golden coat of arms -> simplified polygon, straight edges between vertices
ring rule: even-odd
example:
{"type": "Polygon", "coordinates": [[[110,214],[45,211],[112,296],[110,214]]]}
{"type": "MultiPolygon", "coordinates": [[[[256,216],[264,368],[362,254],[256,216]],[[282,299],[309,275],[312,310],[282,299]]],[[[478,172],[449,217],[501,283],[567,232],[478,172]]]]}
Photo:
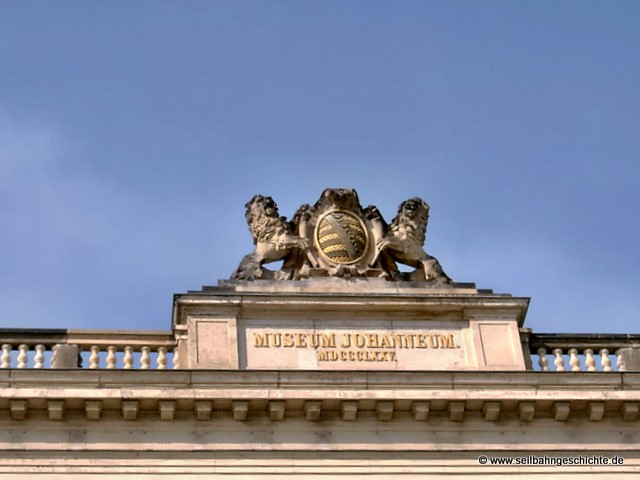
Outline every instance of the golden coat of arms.
{"type": "Polygon", "coordinates": [[[359,217],[349,212],[336,210],[325,214],[317,223],[314,239],[319,252],[330,262],[341,264],[355,264],[364,256],[368,249],[368,233],[365,225],[359,217]]]}
{"type": "Polygon", "coordinates": [[[363,208],[354,189],[325,189],[320,198],[313,206],[306,204],[301,206],[290,221],[279,215],[277,205],[271,197],[256,195],[246,205],[246,218],[253,236],[255,247],[253,252],[245,256],[232,276],[232,280],[254,280],[261,279],[294,280],[317,276],[360,277],[381,277],[390,280],[405,280],[447,284],[452,283],[436,259],[423,250],[429,213],[429,206],[419,198],[412,198],[402,203],[391,224],[387,224],[376,207],[370,206],[363,208]],[[281,260],[283,264],[281,270],[273,271],[266,269],[263,265],[281,260]],[[400,272],[397,263],[415,267],[415,272],[400,272]]]}

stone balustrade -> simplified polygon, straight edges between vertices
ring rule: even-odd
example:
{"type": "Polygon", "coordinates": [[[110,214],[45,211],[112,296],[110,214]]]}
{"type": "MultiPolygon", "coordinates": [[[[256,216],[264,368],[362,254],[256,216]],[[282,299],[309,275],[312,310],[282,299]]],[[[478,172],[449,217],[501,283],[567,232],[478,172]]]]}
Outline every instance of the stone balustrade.
{"type": "Polygon", "coordinates": [[[529,332],[525,332],[528,337],[528,345],[532,359],[532,369],[536,370],[556,372],[602,372],[638,370],[640,366],[640,335],[622,334],[536,334],[529,332]]]}
{"type": "MultiPolygon", "coordinates": [[[[0,329],[0,368],[34,369],[49,368],[124,369],[180,369],[180,359],[178,354],[176,337],[171,331],[106,330],[27,329],[0,329]]],[[[622,334],[536,334],[524,329],[522,332],[526,355],[530,355],[529,369],[553,372],[619,372],[640,370],[640,335],[622,334]]]]}
{"type": "Polygon", "coordinates": [[[139,331],[135,330],[123,331],[92,330],[38,329],[0,329],[0,368],[35,369],[47,368],[128,369],[168,369],[179,368],[180,362],[176,347],[176,340],[173,334],[167,331],[139,331]]]}

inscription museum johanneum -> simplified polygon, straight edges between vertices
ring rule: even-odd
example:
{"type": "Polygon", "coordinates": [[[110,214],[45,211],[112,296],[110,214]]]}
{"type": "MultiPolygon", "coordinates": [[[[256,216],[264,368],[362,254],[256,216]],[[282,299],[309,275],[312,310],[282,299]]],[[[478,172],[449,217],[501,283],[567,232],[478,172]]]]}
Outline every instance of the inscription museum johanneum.
{"type": "MultiPolygon", "coordinates": [[[[302,332],[292,333],[272,333],[268,332],[262,333],[254,332],[255,347],[312,348],[316,350],[318,361],[326,360],[325,355],[320,355],[324,349],[340,349],[342,359],[354,361],[354,356],[350,353],[371,353],[369,352],[355,352],[350,349],[386,349],[382,353],[396,354],[394,349],[416,349],[460,348],[454,345],[453,334],[419,333],[388,334],[370,333],[344,333],[336,340],[336,333],[322,334],[302,332]]],[[[395,355],[389,358],[395,360],[395,355]]]]}
{"type": "Polygon", "coordinates": [[[275,332],[254,332],[255,347],[278,348],[292,348],[313,349],[319,366],[323,362],[394,362],[398,360],[396,349],[453,349],[461,347],[454,344],[454,334],[420,333],[386,334],[372,333],[327,333],[289,332],[285,333],[275,332]]]}
{"type": "Polygon", "coordinates": [[[179,476],[183,478],[290,478],[425,477],[445,475],[460,478],[511,476],[569,478],[581,473],[600,478],[640,474],[639,448],[640,362],[638,335],[539,334],[523,326],[529,300],[475,288],[474,284],[453,282],[435,257],[423,250],[430,207],[418,197],[403,202],[389,224],[375,206],[363,208],[354,189],[326,189],[314,205],[302,205],[289,220],[281,216],[272,198],[256,194],[246,205],[246,216],[255,246],[226,282],[175,296],[172,326],[168,331],[4,330],[0,362],[0,477],[95,478],[179,476]]]}

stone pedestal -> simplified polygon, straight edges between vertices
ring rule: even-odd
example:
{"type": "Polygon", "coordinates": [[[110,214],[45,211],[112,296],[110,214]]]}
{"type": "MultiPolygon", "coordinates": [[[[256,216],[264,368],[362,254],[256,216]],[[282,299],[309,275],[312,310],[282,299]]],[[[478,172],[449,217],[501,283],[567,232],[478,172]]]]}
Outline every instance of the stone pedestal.
{"type": "Polygon", "coordinates": [[[430,288],[425,283],[391,282],[380,279],[318,278],[298,281],[223,282],[217,287],[206,287],[201,291],[175,296],[173,327],[187,332],[179,346],[182,368],[195,369],[308,370],[526,370],[519,335],[529,300],[479,290],[468,284],[430,288]]]}
{"type": "Polygon", "coordinates": [[[622,348],[618,350],[617,354],[619,357],[619,364],[624,364],[624,371],[635,372],[640,372],[640,347],[634,347],[622,348]]]}

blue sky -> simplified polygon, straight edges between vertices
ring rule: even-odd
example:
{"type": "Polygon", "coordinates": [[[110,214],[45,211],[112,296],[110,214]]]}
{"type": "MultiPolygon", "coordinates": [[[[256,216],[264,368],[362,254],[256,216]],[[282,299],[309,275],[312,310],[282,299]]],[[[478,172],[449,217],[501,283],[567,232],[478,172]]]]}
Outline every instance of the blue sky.
{"type": "Polygon", "coordinates": [[[290,216],[300,204],[314,202],[325,187],[356,187],[363,205],[376,204],[389,221],[402,200],[419,195],[432,206],[426,246],[453,279],[532,299],[526,325],[538,332],[637,332],[640,309],[638,272],[640,135],[640,3],[580,1],[367,1],[227,1],[0,2],[0,327],[169,329],[173,294],[196,289],[228,277],[253,244],[244,220],[244,203],[256,193],[274,196],[283,215],[290,216]]]}

